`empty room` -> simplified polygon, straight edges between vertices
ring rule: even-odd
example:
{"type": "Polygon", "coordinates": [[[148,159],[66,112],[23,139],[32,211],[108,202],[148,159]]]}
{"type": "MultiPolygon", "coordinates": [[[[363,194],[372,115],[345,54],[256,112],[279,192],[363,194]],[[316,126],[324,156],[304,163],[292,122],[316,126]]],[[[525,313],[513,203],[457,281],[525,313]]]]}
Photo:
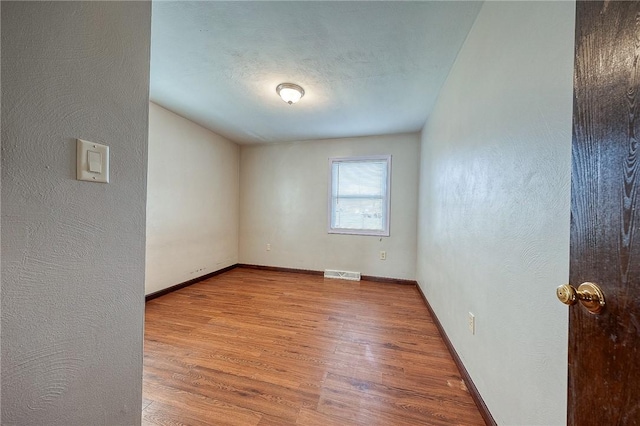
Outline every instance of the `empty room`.
{"type": "Polygon", "coordinates": [[[43,2],[1,1],[1,151],[0,412],[2,425],[527,425],[639,424],[640,268],[637,118],[639,1],[557,1],[95,1],[43,2]]]}

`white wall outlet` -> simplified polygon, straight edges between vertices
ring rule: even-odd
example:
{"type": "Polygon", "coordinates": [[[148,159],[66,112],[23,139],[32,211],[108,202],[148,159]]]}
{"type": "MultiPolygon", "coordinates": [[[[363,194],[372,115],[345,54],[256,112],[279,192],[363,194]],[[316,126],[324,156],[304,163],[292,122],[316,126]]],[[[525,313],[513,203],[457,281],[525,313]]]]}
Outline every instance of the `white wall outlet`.
{"type": "Polygon", "coordinates": [[[474,335],[475,335],[475,317],[473,313],[469,312],[468,315],[468,328],[471,334],[474,335]]]}
{"type": "Polygon", "coordinates": [[[386,251],[380,251],[380,260],[386,260],[386,251]]]}
{"type": "Polygon", "coordinates": [[[271,245],[272,244],[268,243],[266,245],[266,251],[270,251],[271,249],[271,245]]]}

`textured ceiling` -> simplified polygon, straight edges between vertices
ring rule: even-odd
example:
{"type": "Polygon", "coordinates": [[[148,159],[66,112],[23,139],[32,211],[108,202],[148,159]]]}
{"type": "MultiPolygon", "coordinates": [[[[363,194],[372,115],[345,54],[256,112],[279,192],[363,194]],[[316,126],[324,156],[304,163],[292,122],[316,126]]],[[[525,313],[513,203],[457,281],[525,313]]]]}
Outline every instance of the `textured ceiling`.
{"type": "Polygon", "coordinates": [[[479,1],[369,2],[305,2],[248,2],[240,1],[218,2],[153,1],[152,21],[151,96],[152,101],[239,143],[255,143],[375,135],[419,131],[425,122],[440,89],[481,6],[479,1]],[[291,106],[283,102],[274,91],[281,82],[292,82],[302,86],[307,92],[300,102],[291,106]]]}

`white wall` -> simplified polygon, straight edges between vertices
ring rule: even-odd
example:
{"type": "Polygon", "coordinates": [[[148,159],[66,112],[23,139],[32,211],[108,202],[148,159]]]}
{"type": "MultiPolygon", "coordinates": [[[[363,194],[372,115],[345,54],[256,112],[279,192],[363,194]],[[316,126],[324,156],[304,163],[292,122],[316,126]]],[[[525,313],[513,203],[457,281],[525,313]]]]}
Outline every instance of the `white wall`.
{"type": "MultiPolygon", "coordinates": [[[[1,338],[2,320],[1,322],[2,314],[2,307],[0,302],[0,422],[1,424],[2,402],[2,385],[1,387],[2,379],[1,369],[2,361],[1,338]]],[[[0,148],[0,212],[2,211],[1,204],[1,187],[2,165],[2,151],[0,148]]],[[[0,269],[0,300],[2,300],[2,279],[1,266],[0,269]]],[[[1,18],[2,14],[1,12],[2,8],[0,5],[0,34],[1,32],[1,18]]],[[[1,234],[2,236],[1,227],[1,219],[0,222],[0,248],[1,246],[1,234]]],[[[2,129],[1,118],[2,114],[0,114],[0,130],[2,129]]],[[[0,266],[1,264],[1,248],[0,250],[0,266]]],[[[0,44],[0,59],[1,57],[1,42],[0,44]]],[[[0,88],[0,94],[1,92],[1,86],[0,88]]],[[[1,83],[1,76],[0,81],[1,83]]]]}
{"type": "Polygon", "coordinates": [[[239,147],[234,143],[151,102],[149,118],[149,153],[147,211],[147,226],[146,295],[238,263],[239,181],[239,147]]]}
{"type": "Polygon", "coordinates": [[[419,146],[419,136],[415,134],[394,135],[247,146],[241,146],[240,263],[313,270],[335,269],[357,271],[367,275],[405,279],[415,279],[417,194],[419,146]],[[363,236],[327,234],[329,168],[328,161],[329,157],[376,155],[392,154],[392,170],[390,228],[390,237],[363,236]],[[387,261],[378,260],[381,249],[387,251],[387,261]],[[267,243],[271,244],[271,251],[266,250],[267,243]]]}
{"type": "Polygon", "coordinates": [[[571,147],[574,2],[485,2],[441,92],[436,106],[422,132],[417,279],[497,422],[504,425],[565,424],[567,380],[567,308],[555,299],[555,287],[568,280],[570,205],[570,151],[571,147]],[[476,315],[476,335],[469,334],[466,321],[469,310],[476,315]]]}
{"type": "Polygon", "coordinates": [[[144,299],[145,217],[151,2],[2,2],[2,208],[2,425],[140,425],[144,299]],[[76,181],[76,137],[110,145],[110,184],[76,181]]]}

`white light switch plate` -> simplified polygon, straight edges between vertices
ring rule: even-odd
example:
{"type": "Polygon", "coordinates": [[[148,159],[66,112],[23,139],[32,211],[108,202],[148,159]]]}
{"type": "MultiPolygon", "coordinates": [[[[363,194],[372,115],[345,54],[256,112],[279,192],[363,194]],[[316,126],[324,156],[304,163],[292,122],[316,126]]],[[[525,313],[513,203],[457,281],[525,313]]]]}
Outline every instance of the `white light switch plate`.
{"type": "Polygon", "coordinates": [[[109,183],[109,148],[108,146],[79,139],[77,139],[77,179],[94,182],[109,183]]]}

